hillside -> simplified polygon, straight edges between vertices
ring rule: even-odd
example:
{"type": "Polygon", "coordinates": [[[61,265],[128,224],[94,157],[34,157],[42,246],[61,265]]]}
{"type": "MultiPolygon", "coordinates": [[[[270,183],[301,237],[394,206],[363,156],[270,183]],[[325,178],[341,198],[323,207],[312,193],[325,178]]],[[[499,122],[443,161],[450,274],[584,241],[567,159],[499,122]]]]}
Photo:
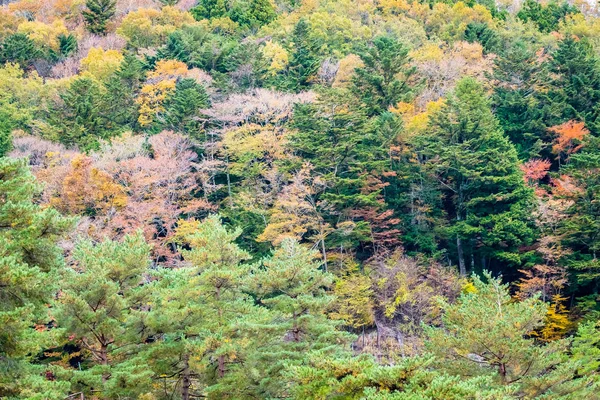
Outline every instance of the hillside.
{"type": "Polygon", "coordinates": [[[600,123],[600,11],[595,1],[411,0],[0,0],[0,399],[324,399],[419,400],[600,399],[600,123]]]}

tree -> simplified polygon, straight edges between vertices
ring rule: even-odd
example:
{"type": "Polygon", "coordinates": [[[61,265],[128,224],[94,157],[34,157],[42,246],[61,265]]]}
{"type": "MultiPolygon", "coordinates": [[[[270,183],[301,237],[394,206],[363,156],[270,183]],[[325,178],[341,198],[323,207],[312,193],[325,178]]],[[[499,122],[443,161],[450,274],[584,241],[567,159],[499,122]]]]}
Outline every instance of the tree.
{"type": "Polygon", "coordinates": [[[523,41],[517,41],[504,51],[500,53],[494,61],[494,68],[492,76],[494,80],[494,92],[491,99],[499,124],[516,148],[520,159],[526,160],[532,157],[539,157],[542,152],[544,156],[549,156],[544,144],[549,140],[547,128],[552,112],[549,106],[549,102],[544,93],[544,87],[549,81],[547,68],[541,61],[536,53],[536,49],[523,41]]]}
{"type": "Polygon", "coordinates": [[[88,30],[92,33],[105,34],[107,29],[107,22],[116,14],[116,0],[86,0],[86,10],[82,11],[82,14],[87,25],[88,30]]]}
{"type": "Polygon", "coordinates": [[[600,67],[599,59],[588,40],[584,39],[578,40],[569,35],[559,43],[558,48],[552,53],[552,57],[548,62],[548,68],[555,77],[551,82],[550,90],[548,94],[555,108],[563,118],[560,122],[567,120],[576,120],[585,122],[586,128],[595,134],[600,132],[598,127],[600,111],[599,103],[600,99],[600,80],[598,72],[600,67]]]}
{"type": "Polygon", "coordinates": [[[199,136],[201,126],[198,120],[201,114],[200,110],[210,108],[210,99],[204,87],[193,79],[189,78],[185,78],[177,81],[174,92],[170,96],[166,98],[164,106],[165,110],[162,117],[159,116],[159,120],[163,118],[165,128],[186,133],[194,137],[199,136]]]}
{"type": "Polygon", "coordinates": [[[538,398],[546,396],[583,396],[594,388],[590,383],[594,378],[589,375],[579,375],[578,370],[581,366],[573,360],[569,360],[567,351],[570,340],[558,340],[539,346],[531,336],[532,331],[542,326],[548,306],[535,297],[516,303],[509,294],[508,287],[486,272],[485,279],[489,282],[485,283],[478,277],[473,275],[473,289],[468,293],[463,293],[455,304],[443,303],[442,326],[438,328],[432,327],[428,328],[428,348],[439,357],[439,366],[450,373],[467,377],[492,375],[499,384],[509,386],[514,385],[518,388],[517,395],[526,398],[538,398]]]}
{"type": "Polygon", "coordinates": [[[14,122],[13,122],[11,117],[4,112],[0,111],[0,158],[5,156],[12,148],[12,132],[15,126],[14,122]]]}
{"type": "MultiPolygon", "coordinates": [[[[243,398],[248,388],[241,384],[241,378],[246,375],[245,366],[248,349],[253,345],[256,334],[252,324],[261,324],[264,312],[256,307],[247,292],[249,265],[241,263],[251,257],[234,242],[241,232],[238,228],[231,232],[223,226],[219,217],[214,215],[201,222],[192,221],[180,224],[174,239],[177,243],[191,249],[182,251],[183,258],[190,264],[183,272],[187,277],[177,281],[184,286],[173,286],[172,305],[179,308],[191,299],[189,306],[185,306],[181,315],[186,320],[179,320],[181,324],[187,324],[188,320],[193,323],[182,332],[175,331],[170,334],[182,337],[179,352],[184,347],[179,363],[189,375],[183,377],[181,387],[183,398],[191,398],[203,393],[220,398],[243,398]],[[201,319],[193,313],[199,312],[201,319]]],[[[167,323],[166,329],[178,328],[178,319],[174,324],[167,323]]],[[[172,312],[180,313],[176,308],[172,312]]]]}
{"type": "Polygon", "coordinates": [[[445,199],[447,215],[452,219],[447,231],[449,236],[456,240],[455,256],[462,276],[466,274],[465,252],[471,256],[472,264],[479,260],[482,269],[489,268],[489,258],[514,265],[520,265],[519,246],[532,242],[534,231],[530,216],[532,193],[525,185],[518,163],[516,151],[501,130],[496,119],[492,113],[482,88],[474,79],[466,78],[460,81],[454,93],[443,107],[430,120],[427,134],[417,138],[417,151],[425,161],[425,165],[431,176],[439,182],[439,188],[445,199]]]}
{"type": "Polygon", "coordinates": [[[303,365],[307,352],[321,352],[321,354],[335,354],[343,349],[349,342],[352,336],[336,329],[339,322],[328,319],[326,312],[333,303],[334,298],[326,292],[333,282],[333,276],[320,270],[320,262],[315,262],[318,253],[307,249],[292,239],[285,239],[269,258],[264,259],[261,264],[254,268],[253,284],[252,288],[260,304],[272,311],[273,316],[267,329],[275,332],[252,354],[264,371],[264,378],[259,380],[261,397],[278,397],[286,393],[286,386],[280,375],[283,370],[294,365],[303,365]]]}
{"type": "Polygon", "coordinates": [[[321,61],[317,53],[321,43],[313,41],[310,37],[310,27],[308,23],[305,19],[300,19],[294,27],[291,38],[293,45],[293,50],[289,59],[287,76],[280,85],[295,91],[299,91],[303,88],[309,86],[320,66],[321,61]]]}
{"type": "Polygon", "coordinates": [[[566,17],[580,12],[577,7],[566,2],[559,3],[558,1],[554,0],[545,5],[541,4],[534,0],[526,0],[521,9],[517,14],[517,17],[523,21],[531,21],[536,24],[539,30],[543,32],[549,32],[558,30],[559,23],[565,20],[566,17]]]}
{"type": "Polygon", "coordinates": [[[64,397],[67,385],[46,381],[42,376],[44,365],[34,366],[31,362],[42,350],[51,346],[52,340],[47,329],[51,324],[47,305],[56,293],[59,281],[58,277],[64,265],[58,242],[70,229],[75,221],[60,216],[54,209],[41,207],[33,203],[34,197],[40,190],[28,168],[26,160],[0,157],[0,239],[0,397],[31,397],[45,393],[47,397],[64,397]]]}
{"type": "Polygon", "coordinates": [[[102,105],[102,89],[96,81],[90,78],[83,77],[73,80],[66,92],[62,93],[60,97],[64,105],[63,109],[55,109],[51,110],[51,119],[60,131],[58,140],[67,145],[78,145],[84,150],[88,151],[99,147],[99,140],[108,138],[110,134],[102,105]]]}
{"type": "Polygon", "coordinates": [[[121,242],[105,241],[97,245],[89,241],[83,241],[78,244],[73,253],[74,265],[66,270],[62,278],[61,290],[56,303],[56,318],[59,325],[64,328],[69,340],[78,345],[85,354],[78,369],[71,372],[74,389],[80,390],[89,395],[100,392],[105,397],[112,398],[122,395],[138,395],[149,391],[151,372],[145,364],[136,362],[135,354],[136,348],[141,342],[137,327],[129,325],[135,315],[143,312],[147,305],[140,287],[150,264],[149,255],[150,248],[145,242],[142,235],[138,234],[125,236],[121,242]]]}
{"type": "Polygon", "coordinates": [[[380,114],[388,110],[389,106],[394,106],[401,101],[409,103],[418,86],[414,81],[414,75],[417,68],[409,66],[410,59],[408,55],[410,49],[392,37],[381,36],[374,39],[372,45],[359,55],[365,66],[356,68],[352,81],[351,91],[366,109],[367,115],[371,116],[380,114]]]}
{"type": "Polygon", "coordinates": [[[20,33],[15,33],[5,38],[4,40],[0,45],[0,63],[15,63],[20,65],[22,69],[27,69],[30,65],[32,61],[41,56],[41,53],[34,42],[26,34],[20,33]]]}

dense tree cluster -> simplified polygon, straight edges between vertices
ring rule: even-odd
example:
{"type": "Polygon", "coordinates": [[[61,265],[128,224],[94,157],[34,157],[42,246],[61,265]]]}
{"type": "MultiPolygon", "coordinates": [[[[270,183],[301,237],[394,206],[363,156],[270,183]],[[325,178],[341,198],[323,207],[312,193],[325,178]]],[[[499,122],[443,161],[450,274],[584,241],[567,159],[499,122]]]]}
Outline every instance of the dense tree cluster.
{"type": "Polygon", "coordinates": [[[13,0],[0,2],[0,398],[13,399],[431,399],[597,399],[600,386],[600,11],[588,2],[388,0],[13,0]]]}

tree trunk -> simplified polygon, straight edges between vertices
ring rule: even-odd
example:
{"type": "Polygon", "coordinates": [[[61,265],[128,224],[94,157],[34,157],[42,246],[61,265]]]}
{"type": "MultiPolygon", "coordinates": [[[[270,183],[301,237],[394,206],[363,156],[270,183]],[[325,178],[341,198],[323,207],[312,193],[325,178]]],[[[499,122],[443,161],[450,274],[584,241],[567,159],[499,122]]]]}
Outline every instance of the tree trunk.
{"type": "Polygon", "coordinates": [[[190,391],[191,383],[189,365],[189,354],[185,353],[183,356],[183,360],[182,381],[182,400],[190,400],[190,391]]]}
{"type": "Polygon", "coordinates": [[[459,267],[459,272],[462,277],[466,276],[466,269],[463,251],[462,245],[462,241],[458,235],[457,236],[456,241],[457,247],[457,251],[459,267]]]}

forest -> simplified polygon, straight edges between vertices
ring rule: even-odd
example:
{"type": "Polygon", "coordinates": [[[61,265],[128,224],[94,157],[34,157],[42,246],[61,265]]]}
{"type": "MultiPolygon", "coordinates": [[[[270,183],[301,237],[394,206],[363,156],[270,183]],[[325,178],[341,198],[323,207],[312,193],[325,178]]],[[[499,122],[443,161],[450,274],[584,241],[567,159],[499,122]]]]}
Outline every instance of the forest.
{"type": "Polygon", "coordinates": [[[600,8],[594,0],[44,0],[0,0],[0,399],[121,400],[227,399],[514,400],[600,400],[600,147],[600,8]]]}

